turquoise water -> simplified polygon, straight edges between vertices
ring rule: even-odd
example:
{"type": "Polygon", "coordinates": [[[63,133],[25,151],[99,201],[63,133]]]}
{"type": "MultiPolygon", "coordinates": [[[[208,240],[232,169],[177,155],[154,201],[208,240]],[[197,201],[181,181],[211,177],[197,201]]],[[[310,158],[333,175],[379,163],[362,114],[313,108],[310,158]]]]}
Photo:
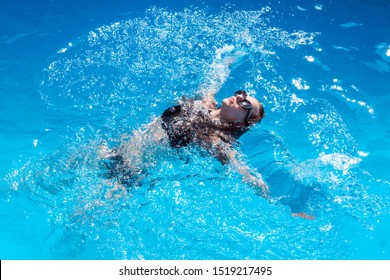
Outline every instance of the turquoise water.
{"type": "Polygon", "coordinates": [[[387,29],[390,10],[386,1],[303,2],[288,3],[248,1],[236,3],[188,1],[178,5],[172,2],[110,5],[93,1],[82,1],[77,5],[67,2],[41,1],[33,6],[8,5],[0,18],[4,22],[0,39],[1,128],[2,160],[0,188],[0,259],[389,259],[389,121],[387,110],[389,104],[390,38],[387,29]],[[254,194],[235,172],[196,148],[152,150],[144,156],[146,171],[129,189],[127,194],[115,198],[108,195],[112,184],[102,177],[97,152],[103,139],[115,147],[134,130],[146,124],[183,96],[193,97],[214,69],[218,54],[229,55],[236,52],[246,53],[234,67],[216,98],[220,101],[241,87],[263,102],[267,115],[263,121],[240,139],[239,149],[248,165],[262,174],[275,200],[269,202],[254,194]],[[314,221],[292,217],[290,212],[304,212],[317,217],[314,221]]]}

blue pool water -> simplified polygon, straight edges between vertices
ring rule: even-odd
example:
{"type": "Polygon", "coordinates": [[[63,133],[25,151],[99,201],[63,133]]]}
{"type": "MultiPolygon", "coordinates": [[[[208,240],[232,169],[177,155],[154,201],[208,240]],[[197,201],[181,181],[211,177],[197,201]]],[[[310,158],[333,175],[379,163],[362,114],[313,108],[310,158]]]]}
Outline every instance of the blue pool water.
{"type": "Polygon", "coordinates": [[[390,259],[390,215],[389,180],[390,138],[388,110],[390,98],[390,3],[384,0],[297,1],[148,1],[138,4],[121,1],[35,1],[6,1],[0,12],[0,142],[1,146],[0,187],[0,259],[390,259]],[[177,101],[181,95],[191,97],[207,78],[218,53],[230,49],[246,54],[236,65],[217,96],[219,101],[241,87],[263,102],[267,115],[263,121],[240,139],[239,149],[248,165],[262,174],[274,198],[271,203],[256,195],[236,173],[196,148],[158,151],[147,155],[148,171],[127,195],[111,198],[107,196],[109,185],[102,176],[97,155],[99,143],[104,140],[115,147],[125,135],[147,123],[177,101]],[[313,221],[292,216],[291,212],[304,212],[317,217],[313,221]]]}

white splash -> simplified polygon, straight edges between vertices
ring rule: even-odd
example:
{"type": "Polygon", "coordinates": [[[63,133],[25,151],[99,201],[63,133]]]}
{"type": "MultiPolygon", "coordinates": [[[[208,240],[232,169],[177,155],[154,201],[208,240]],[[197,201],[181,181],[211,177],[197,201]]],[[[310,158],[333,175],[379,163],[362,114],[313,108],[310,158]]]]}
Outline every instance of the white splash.
{"type": "Polygon", "coordinates": [[[359,90],[355,85],[351,85],[351,88],[358,92],[359,92],[359,90]]]}
{"type": "Polygon", "coordinates": [[[368,152],[360,151],[358,151],[358,155],[362,157],[366,157],[370,154],[368,152]]]}
{"type": "Polygon", "coordinates": [[[325,225],[324,225],[320,227],[320,231],[324,231],[322,232],[326,231],[330,231],[333,227],[334,226],[330,223],[325,225]]]}
{"type": "Polygon", "coordinates": [[[297,104],[305,104],[305,101],[303,99],[299,98],[294,94],[292,94],[291,101],[292,103],[297,104]]]}
{"type": "Polygon", "coordinates": [[[382,42],[382,43],[377,44],[375,48],[376,48],[376,52],[385,62],[390,63],[390,44],[382,42]]]}
{"type": "Polygon", "coordinates": [[[343,88],[341,86],[337,85],[332,85],[330,88],[330,89],[339,91],[343,91],[343,88]]]}
{"type": "Polygon", "coordinates": [[[315,61],[315,58],[312,56],[306,56],[304,57],[308,62],[312,62],[311,63],[315,61]]]}
{"type": "Polygon", "coordinates": [[[296,112],[300,105],[303,105],[307,103],[302,99],[297,97],[296,94],[292,94],[291,99],[290,105],[293,107],[293,105],[295,105],[293,111],[294,112],[296,112]]]}
{"type": "Polygon", "coordinates": [[[224,45],[223,47],[216,50],[216,58],[218,59],[222,59],[222,55],[227,53],[231,53],[234,49],[234,46],[232,45],[224,45]]]}
{"type": "Polygon", "coordinates": [[[334,153],[330,154],[324,154],[320,155],[319,159],[322,163],[331,165],[334,169],[339,170],[343,172],[343,174],[346,174],[350,168],[358,164],[361,160],[362,159],[357,158],[344,154],[337,153],[334,153]]]}
{"type": "Polygon", "coordinates": [[[297,78],[299,79],[292,79],[292,84],[299,90],[308,90],[310,88],[302,78],[297,78]]]}
{"type": "Polygon", "coordinates": [[[68,47],[63,48],[58,51],[57,53],[65,53],[68,49],[69,48],[73,46],[74,45],[70,42],[69,44],[68,42],[68,47]]]}

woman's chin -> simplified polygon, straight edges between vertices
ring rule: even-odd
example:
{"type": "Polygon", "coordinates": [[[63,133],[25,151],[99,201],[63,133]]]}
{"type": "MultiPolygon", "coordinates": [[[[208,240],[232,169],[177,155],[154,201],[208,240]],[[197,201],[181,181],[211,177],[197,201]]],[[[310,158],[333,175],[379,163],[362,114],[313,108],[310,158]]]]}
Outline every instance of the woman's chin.
{"type": "Polygon", "coordinates": [[[221,109],[222,107],[229,108],[231,104],[231,102],[229,98],[228,98],[226,98],[222,100],[222,104],[221,109]]]}

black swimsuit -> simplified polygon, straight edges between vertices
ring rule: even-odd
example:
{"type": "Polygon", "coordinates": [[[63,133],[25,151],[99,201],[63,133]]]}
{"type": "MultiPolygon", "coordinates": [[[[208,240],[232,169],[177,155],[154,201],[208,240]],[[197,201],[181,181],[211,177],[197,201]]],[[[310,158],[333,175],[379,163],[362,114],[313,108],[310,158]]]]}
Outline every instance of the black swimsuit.
{"type": "Polygon", "coordinates": [[[173,106],[169,108],[164,111],[161,117],[162,121],[162,127],[167,133],[171,147],[178,148],[184,147],[191,143],[195,137],[195,131],[186,117],[181,105],[176,105],[178,106],[173,106]]]}
{"type": "Polygon", "coordinates": [[[249,129],[245,128],[240,129],[234,128],[229,129],[228,127],[222,130],[214,125],[211,120],[209,115],[210,111],[207,111],[196,109],[193,102],[189,102],[182,105],[173,106],[165,110],[161,116],[163,129],[166,131],[169,139],[170,147],[179,148],[187,146],[196,139],[203,139],[208,138],[212,135],[217,135],[224,142],[232,144],[244,133],[249,129]]]}

